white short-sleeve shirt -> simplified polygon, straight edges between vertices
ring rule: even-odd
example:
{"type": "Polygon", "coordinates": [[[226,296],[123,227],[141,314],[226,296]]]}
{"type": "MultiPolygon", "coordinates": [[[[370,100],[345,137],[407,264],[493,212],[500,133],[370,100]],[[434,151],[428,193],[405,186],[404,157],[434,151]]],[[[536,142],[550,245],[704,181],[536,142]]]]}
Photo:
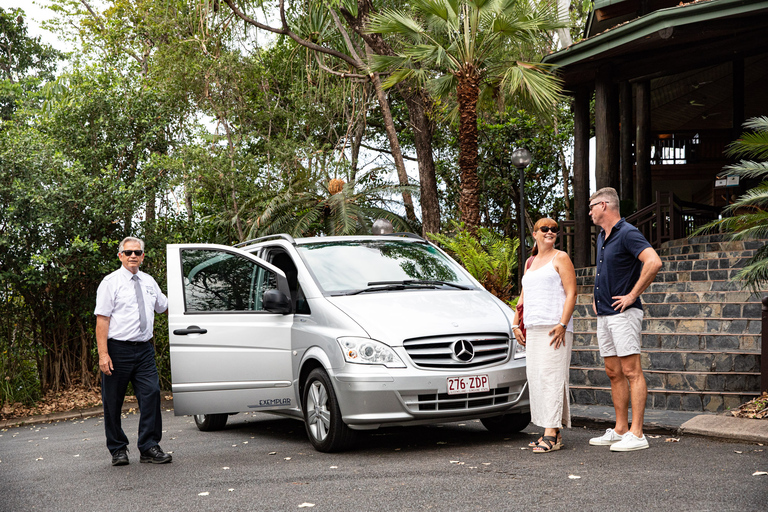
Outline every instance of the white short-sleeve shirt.
{"type": "Polygon", "coordinates": [[[147,324],[144,332],[140,328],[140,318],[134,285],[131,279],[133,274],[122,265],[119,269],[106,276],[98,286],[95,314],[111,318],[107,337],[127,341],[147,341],[153,337],[154,312],[162,313],[168,308],[168,300],[152,277],[141,271],[137,272],[143,296],[146,313],[147,324]]]}

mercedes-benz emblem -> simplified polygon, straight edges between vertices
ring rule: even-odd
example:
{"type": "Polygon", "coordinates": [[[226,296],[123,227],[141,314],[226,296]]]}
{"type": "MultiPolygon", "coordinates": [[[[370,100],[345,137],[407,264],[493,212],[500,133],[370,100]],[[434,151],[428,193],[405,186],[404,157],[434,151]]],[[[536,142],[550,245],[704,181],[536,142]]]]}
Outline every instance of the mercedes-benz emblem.
{"type": "Polygon", "coordinates": [[[458,361],[465,362],[470,362],[474,357],[475,353],[474,348],[471,342],[467,340],[462,339],[455,341],[452,347],[453,355],[454,359],[458,361]]]}

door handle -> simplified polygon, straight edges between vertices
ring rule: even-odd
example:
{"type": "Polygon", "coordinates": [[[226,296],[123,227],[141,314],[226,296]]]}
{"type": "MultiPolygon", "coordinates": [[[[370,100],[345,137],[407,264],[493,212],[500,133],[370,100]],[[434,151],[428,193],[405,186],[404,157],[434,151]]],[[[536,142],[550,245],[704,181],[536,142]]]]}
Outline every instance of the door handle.
{"type": "Polygon", "coordinates": [[[185,329],[177,329],[173,331],[174,336],[175,335],[201,334],[206,334],[208,329],[201,328],[193,325],[185,329]]]}

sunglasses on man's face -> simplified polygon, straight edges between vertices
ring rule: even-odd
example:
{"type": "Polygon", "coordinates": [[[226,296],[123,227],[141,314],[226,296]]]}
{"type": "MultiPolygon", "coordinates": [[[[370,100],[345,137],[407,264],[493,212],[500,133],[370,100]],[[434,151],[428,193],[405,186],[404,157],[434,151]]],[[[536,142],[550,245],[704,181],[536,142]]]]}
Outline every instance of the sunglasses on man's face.
{"type": "Polygon", "coordinates": [[[550,231],[551,231],[556,234],[557,233],[559,232],[559,227],[552,227],[546,226],[542,226],[538,229],[543,233],[547,233],[550,231]]]}
{"type": "Polygon", "coordinates": [[[143,250],[123,250],[122,253],[129,257],[135,254],[136,256],[140,256],[143,254],[143,250]]]}

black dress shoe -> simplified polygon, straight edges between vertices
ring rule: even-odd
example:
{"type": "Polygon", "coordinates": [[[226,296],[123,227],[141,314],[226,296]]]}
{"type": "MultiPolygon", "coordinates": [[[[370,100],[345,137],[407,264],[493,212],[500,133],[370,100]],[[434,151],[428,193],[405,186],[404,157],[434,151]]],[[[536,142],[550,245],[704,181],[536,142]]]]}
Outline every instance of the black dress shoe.
{"type": "Polygon", "coordinates": [[[157,445],[141,453],[140,460],[141,463],[151,463],[158,464],[169,463],[172,461],[172,457],[170,454],[164,453],[160,447],[157,445]]]}
{"type": "Polygon", "coordinates": [[[116,466],[129,465],[129,459],[127,453],[127,448],[123,448],[115,451],[112,456],[112,465],[116,466]]]}

